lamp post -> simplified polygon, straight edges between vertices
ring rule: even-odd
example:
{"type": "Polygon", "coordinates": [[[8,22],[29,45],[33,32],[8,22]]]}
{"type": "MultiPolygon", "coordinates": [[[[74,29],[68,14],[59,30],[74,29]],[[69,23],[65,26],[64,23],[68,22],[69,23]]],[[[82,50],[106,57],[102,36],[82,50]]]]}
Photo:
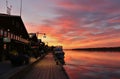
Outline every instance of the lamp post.
{"type": "Polygon", "coordinates": [[[44,33],[37,32],[36,35],[37,33],[37,38],[39,34],[43,34],[43,38],[46,38],[46,34],[44,33]]]}
{"type": "MultiPolygon", "coordinates": [[[[44,39],[45,37],[46,39],[46,33],[42,33],[38,32],[36,33],[38,38],[39,33],[40,34],[42,34],[44,39]]],[[[48,42],[45,43],[48,45],[48,42]]]]}
{"type": "Polygon", "coordinates": [[[20,17],[22,14],[22,0],[21,0],[20,5],[20,17]]]}

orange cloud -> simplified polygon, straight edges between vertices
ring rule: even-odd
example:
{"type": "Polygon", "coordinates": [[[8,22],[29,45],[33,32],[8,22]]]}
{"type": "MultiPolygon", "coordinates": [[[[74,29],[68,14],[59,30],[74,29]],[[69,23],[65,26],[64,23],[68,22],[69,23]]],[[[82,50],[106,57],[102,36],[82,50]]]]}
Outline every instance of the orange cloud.
{"type": "MultiPolygon", "coordinates": [[[[89,1],[81,0],[74,1],[72,0],[68,0],[64,1],[60,0],[51,0],[51,1],[55,2],[56,5],[54,5],[54,11],[52,15],[47,13],[47,15],[45,16],[41,16],[43,17],[40,23],[36,23],[36,24],[33,23],[29,24],[31,23],[26,24],[26,28],[27,28],[29,32],[40,32],[45,33],[47,34],[47,38],[43,40],[46,42],[49,42],[49,45],[63,45],[65,49],[66,48],[74,48],[93,47],[97,47],[116,46],[120,46],[119,41],[120,40],[119,35],[120,35],[119,30],[120,28],[118,27],[120,22],[119,18],[119,14],[120,10],[119,9],[119,5],[117,1],[109,0],[111,1],[99,0],[87,0],[89,1]],[[54,16],[54,18],[47,18],[49,15],[49,17],[53,17],[54,14],[58,16],[54,16]]],[[[45,9],[45,13],[47,9],[48,10],[46,6],[45,9]]],[[[36,5],[36,7],[40,7],[41,6],[36,5]]],[[[39,38],[41,37],[40,35],[39,38]]],[[[42,6],[44,6],[43,4],[42,6]]],[[[39,8],[35,8],[37,9],[39,8]]],[[[40,19],[39,17],[38,19],[40,19]]]]}

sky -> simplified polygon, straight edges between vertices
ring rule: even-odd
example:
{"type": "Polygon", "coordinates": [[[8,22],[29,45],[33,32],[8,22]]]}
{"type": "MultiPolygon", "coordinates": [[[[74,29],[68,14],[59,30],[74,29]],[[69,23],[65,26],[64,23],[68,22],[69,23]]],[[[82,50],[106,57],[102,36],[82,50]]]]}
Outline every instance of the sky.
{"type": "MultiPolygon", "coordinates": [[[[44,35],[40,34],[39,33],[39,38],[40,38],[49,45],[62,45],[63,47],[68,49],[73,48],[83,48],[102,47],[113,47],[120,46],[120,0],[23,0],[22,9],[22,16],[21,16],[26,28],[29,33],[34,33],[38,32],[42,33],[46,33],[46,38],[41,37],[44,35]]],[[[20,15],[20,0],[8,0],[9,4],[8,3],[9,6],[12,5],[11,15],[20,15]]],[[[0,13],[6,13],[6,0],[0,0],[0,13]]]]}

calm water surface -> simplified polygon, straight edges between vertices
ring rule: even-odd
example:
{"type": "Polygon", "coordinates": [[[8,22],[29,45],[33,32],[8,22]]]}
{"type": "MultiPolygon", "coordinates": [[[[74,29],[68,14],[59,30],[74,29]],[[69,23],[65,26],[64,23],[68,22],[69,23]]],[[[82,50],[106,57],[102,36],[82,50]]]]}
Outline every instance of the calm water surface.
{"type": "Polygon", "coordinates": [[[66,65],[64,67],[70,78],[71,79],[120,79],[120,52],[96,52],[80,51],[64,51],[65,53],[65,57],[66,65]]]}

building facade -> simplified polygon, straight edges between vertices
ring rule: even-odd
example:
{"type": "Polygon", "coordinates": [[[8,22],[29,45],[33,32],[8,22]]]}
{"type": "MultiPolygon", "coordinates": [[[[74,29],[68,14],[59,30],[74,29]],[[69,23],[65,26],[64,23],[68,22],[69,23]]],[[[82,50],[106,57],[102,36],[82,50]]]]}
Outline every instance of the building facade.
{"type": "Polygon", "coordinates": [[[3,14],[0,14],[0,61],[1,61],[7,58],[7,55],[9,55],[10,51],[15,50],[19,52],[23,52],[29,48],[29,35],[20,16],[16,16],[3,14]]]}

